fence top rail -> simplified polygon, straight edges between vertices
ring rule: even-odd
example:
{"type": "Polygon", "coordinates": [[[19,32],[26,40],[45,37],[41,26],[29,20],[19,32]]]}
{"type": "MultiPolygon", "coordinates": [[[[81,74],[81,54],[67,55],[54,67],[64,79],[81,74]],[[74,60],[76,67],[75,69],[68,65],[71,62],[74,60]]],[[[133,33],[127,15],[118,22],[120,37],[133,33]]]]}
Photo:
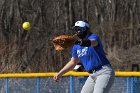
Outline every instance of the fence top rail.
{"type": "MultiPolygon", "coordinates": [[[[50,72],[46,73],[14,73],[0,74],[0,78],[27,78],[42,77],[51,77],[55,75],[57,73],[55,72],[50,72]]],[[[120,77],[140,77],[140,72],[115,72],[115,76],[120,77]]],[[[70,71],[65,74],[62,76],[88,76],[90,75],[86,72],[78,72],[70,71]]]]}

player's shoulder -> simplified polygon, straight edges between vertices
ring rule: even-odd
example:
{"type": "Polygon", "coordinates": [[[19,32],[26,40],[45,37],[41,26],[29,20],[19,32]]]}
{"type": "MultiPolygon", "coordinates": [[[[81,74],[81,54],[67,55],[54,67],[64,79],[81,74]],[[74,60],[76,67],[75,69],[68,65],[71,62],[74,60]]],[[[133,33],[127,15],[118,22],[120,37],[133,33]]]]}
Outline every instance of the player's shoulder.
{"type": "Polygon", "coordinates": [[[81,46],[77,44],[75,44],[74,43],[73,48],[79,48],[81,46]]]}
{"type": "Polygon", "coordinates": [[[93,38],[98,39],[100,37],[96,34],[90,34],[88,38],[91,39],[93,38]]]}

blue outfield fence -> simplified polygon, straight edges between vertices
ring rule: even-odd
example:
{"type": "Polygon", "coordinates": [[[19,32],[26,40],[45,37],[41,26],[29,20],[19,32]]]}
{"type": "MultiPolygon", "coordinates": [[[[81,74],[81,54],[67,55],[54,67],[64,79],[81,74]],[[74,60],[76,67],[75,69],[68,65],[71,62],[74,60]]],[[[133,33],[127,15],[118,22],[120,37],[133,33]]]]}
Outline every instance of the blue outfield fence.
{"type": "MultiPolygon", "coordinates": [[[[1,82],[0,89],[1,89],[0,93],[80,93],[80,91],[84,83],[85,82],[87,77],[78,77],[71,76],[67,77],[63,77],[59,82],[54,82],[52,78],[53,77],[41,78],[10,78],[0,79],[0,84],[1,82]]],[[[138,77],[116,77],[115,80],[114,84],[109,93],[140,93],[140,78],[138,77]]]]}
{"type": "MultiPolygon", "coordinates": [[[[27,77],[9,77],[1,78],[0,81],[0,93],[80,93],[80,91],[87,78],[87,76],[65,76],[61,78],[59,82],[55,82],[52,77],[53,76],[46,76],[48,77],[43,76],[40,77],[36,75],[37,76],[27,77]]],[[[114,83],[109,93],[140,93],[140,77],[128,77],[116,76],[115,79],[114,83]]]]}

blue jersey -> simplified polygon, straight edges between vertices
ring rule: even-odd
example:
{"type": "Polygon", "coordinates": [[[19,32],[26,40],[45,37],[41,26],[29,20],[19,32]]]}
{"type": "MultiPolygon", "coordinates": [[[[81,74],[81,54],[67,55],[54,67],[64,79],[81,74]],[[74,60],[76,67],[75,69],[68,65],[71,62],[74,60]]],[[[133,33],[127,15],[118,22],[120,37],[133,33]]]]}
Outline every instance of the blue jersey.
{"type": "Polygon", "coordinates": [[[98,35],[94,34],[90,34],[87,38],[91,40],[91,39],[95,39],[98,43],[99,44],[95,47],[91,46],[87,47],[85,47],[78,45],[74,45],[72,49],[72,57],[77,58],[79,58],[83,65],[86,71],[87,71],[98,68],[98,67],[108,64],[110,64],[108,60],[105,55],[102,44],[100,40],[98,35]]]}

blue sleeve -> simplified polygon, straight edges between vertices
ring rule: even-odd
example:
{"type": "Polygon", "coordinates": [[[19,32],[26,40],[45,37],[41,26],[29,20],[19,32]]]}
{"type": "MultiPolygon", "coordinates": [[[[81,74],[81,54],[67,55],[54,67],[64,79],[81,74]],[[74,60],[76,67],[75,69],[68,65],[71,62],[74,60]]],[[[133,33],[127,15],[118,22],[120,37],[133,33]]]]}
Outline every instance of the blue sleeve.
{"type": "Polygon", "coordinates": [[[77,51],[75,47],[76,46],[73,46],[72,51],[72,57],[77,58],[78,58],[77,51]]]}
{"type": "Polygon", "coordinates": [[[94,39],[98,41],[99,43],[100,41],[99,36],[95,34],[93,34],[87,39],[94,39]]]}
{"type": "Polygon", "coordinates": [[[92,39],[90,40],[94,39],[98,42],[98,46],[101,46],[102,48],[102,44],[98,35],[94,34],[93,34],[87,39],[92,39]]]}

